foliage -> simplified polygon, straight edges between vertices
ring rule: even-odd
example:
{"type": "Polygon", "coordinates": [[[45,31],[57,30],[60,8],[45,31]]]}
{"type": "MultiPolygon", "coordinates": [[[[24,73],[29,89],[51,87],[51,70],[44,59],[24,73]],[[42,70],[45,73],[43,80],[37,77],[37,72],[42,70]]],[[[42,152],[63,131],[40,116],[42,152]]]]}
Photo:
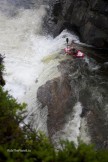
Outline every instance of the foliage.
{"type": "Polygon", "coordinates": [[[4,69],[4,67],[1,63],[0,68],[1,73],[4,69]]]}
{"type": "Polygon", "coordinates": [[[26,104],[19,104],[13,97],[9,95],[7,91],[5,93],[0,85],[0,162],[108,162],[108,150],[95,150],[93,146],[91,145],[87,145],[82,143],[76,148],[72,142],[66,141],[61,141],[60,143],[61,149],[59,149],[55,151],[54,147],[51,143],[49,139],[42,133],[40,132],[36,132],[31,128],[29,124],[24,124],[23,119],[24,119],[24,115],[22,116],[23,112],[25,112],[25,110],[26,104]],[[19,127],[19,123],[23,122],[23,128],[19,127]]]}
{"type": "Polygon", "coordinates": [[[17,103],[15,99],[13,99],[9,94],[8,96],[8,92],[3,92],[1,85],[0,88],[0,130],[3,130],[0,133],[0,139],[3,139],[1,140],[0,141],[0,145],[4,144],[5,142],[5,147],[7,143],[8,144],[12,143],[15,139],[19,138],[19,134],[22,132],[18,125],[20,121],[18,121],[22,118],[17,115],[16,114],[17,110],[23,110],[25,106],[25,104],[20,105],[20,104],[17,103]]]}
{"type": "Polygon", "coordinates": [[[4,57],[0,54],[0,85],[4,86],[5,84],[5,82],[2,76],[3,70],[4,72],[4,68],[3,61],[4,57]]]}
{"type": "Polygon", "coordinates": [[[41,133],[35,133],[35,131],[31,130],[30,126],[28,125],[23,125],[25,126],[21,129],[19,126],[20,122],[22,122],[22,116],[18,115],[21,114],[16,112],[24,111],[26,105],[24,104],[18,104],[15,99],[11,97],[8,93],[9,92],[4,92],[1,86],[0,87],[0,155],[1,153],[0,157],[2,157],[2,160],[7,159],[8,159],[9,162],[9,159],[13,160],[17,159],[17,161],[24,161],[24,158],[26,162],[28,158],[36,161],[39,161],[39,159],[43,159],[46,161],[53,159],[53,152],[54,150],[52,145],[46,137],[41,133]],[[49,155],[49,156],[46,155],[50,154],[49,155]]]}
{"type": "Polygon", "coordinates": [[[3,57],[0,53],[0,72],[3,72],[4,68],[3,62],[4,56],[3,57]]]}
{"type": "Polygon", "coordinates": [[[22,120],[22,117],[17,113],[15,112],[20,111],[24,111],[25,107],[25,104],[18,104],[15,99],[13,99],[9,94],[8,96],[8,92],[4,92],[0,86],[0,139],[0,162],[4,161],[11,162],[15,162],[13,161],[19,162],[23,161],[24,162],[92,162],[108,162],[108,151],[103,150],[99,151],[99,150],[96,151],[93,146],[84,144],[80,144],[77,149],[72,142],[66,141],[61,141],[60,143],[61,147],[62,148],[57,151],[56,151],[51,143],[45,135],[41,133],[42,132],[37,133],[31,129],[29,125],[24,125],[23,129],[19,128],[19,124],[22,120]]]}

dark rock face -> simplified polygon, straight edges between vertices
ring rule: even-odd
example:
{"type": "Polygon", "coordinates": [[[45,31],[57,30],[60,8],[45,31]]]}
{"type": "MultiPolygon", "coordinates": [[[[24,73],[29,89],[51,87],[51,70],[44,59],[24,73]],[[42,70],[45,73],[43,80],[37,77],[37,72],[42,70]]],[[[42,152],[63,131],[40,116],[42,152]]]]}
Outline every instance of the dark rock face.
{"type": "MultiPolygon", "coordinates": [[[[71,113],[73,113],[73,106],[78,102],[76,101],[80,101],[83,107],[81,118],[86,117],[89,130],[89,131],[92,141],[92,143],[95,143],[97,148],[108,148],[108,115],[107,105],[108,103],[108,78],[104,73],[105,68],[96,69],[97,65],[96,63],[92,61],[88,63],[81,59],[75,59],[73,60],[68,60],[62,61],[58,67],[59,71],[61,72],[61,76],[52,80],[48,81],[45,85],[41,86],[38,90],[37,96],[39,101],[43,104],[42,105],[43,109],[47,104],[48,110],[48,115],[47,124],[49,136],[52,137],[57,131],[61,130],[66,122],[68,122],[68,118],[71,113]]],[[[107,69],[107,65],[103,65],[106,67],[107,69]]]]}
{"type": "MultiPolygon", "coordinates": [[[[99,48],[92,46],[88,46],[85,44],[80,44],[76,42],[74,42],[74,46],[75,46],[77,50],[81,50],[85,55],[89,56],[89,58],[93,58],[94,59],[99,63],[105,63],[106,61],[106,65],[108,61],[108,49],[99,48]]],[[[107,68],[107,64],[106,66],[107,68]]]]}
{"type": "Polygon", "coordinates": [[[38,100],[42,103],[42,107],[48,106],[48,118],[47,122],[48,132],[50,137],[56,133],[56,132],[61,130],[62,129],[64,124],[65,124],[67,119],[66,118],[72,110],[72,109],[76,102],[76,95],[75,97],[71,88],[69,78],[67,74],[65,73],[64,68],[66,65],[65,61],[61,66],[60,69],[62,70],[62,74],[61,77],[57,78],[54,79],[47,82],[46,83],[46,84],[42,86],[38,89],[37,96],[38,100]]]}
{"type": "Polygon", "coordinates": [[[98,47],[108,47],[108,1],[106,0],[61,0],[63,1],[59,0],[51,3],[51,13],[49,19],[47,20],[49,25],[50,30],[54,33],[54,36],[58,35],[64,28],[67,28],[71,30],[75,30],[80,36],[82,42],[86,42],[86,43],[94,45],[98,47]]]}

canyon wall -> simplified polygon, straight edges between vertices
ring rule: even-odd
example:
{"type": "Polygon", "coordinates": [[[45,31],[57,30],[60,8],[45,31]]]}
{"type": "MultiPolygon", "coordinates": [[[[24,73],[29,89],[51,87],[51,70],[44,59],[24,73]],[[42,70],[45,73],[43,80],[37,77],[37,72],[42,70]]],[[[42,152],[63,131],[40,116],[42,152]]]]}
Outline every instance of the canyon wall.
{"type": "Polygon", "coordinates": [[[81,41],[85,43],[94,45],[98,47],[108,47],[108,1],[106,0],[57,0],[55,1],[51,1],[50,4],[50,12],[46,21],[48,27],[50,32],[55,36],[57,36],[62,30],[66,28],[70,30],[73,30],[79,34],[81,41]]]}

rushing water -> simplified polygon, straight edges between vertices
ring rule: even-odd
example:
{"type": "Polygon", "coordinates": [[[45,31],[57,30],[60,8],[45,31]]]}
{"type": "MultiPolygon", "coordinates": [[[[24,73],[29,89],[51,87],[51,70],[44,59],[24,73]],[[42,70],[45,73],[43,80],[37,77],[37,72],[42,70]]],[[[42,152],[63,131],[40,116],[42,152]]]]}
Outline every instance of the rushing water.
{"type": "MultiPolygon", "coordinates": [[[[33,0],[29,1],[13,0],[1,0],[0,3],[0,53],[5,55],[4,65],[5,64],[4,78],[6,82],[4,89],[8,90],[10,94],[16,98],[18,102],[26,102],[28,111],[28,119],[32,120],[35,129],[40,129],[47,133],[46,121],[47,119],[47,107],[42,111],[38,108],[41,106],[38,102],[36,98],[36,94],[38,87],[45,83],[46,81],[56,77],[60,75],[58,71],[57,66],[59,64],[59,60],[65,59],[66,56],[58,57],[58,53],[65,47],[65,40],[67,36],[70,40],[74,39],[78,40],[79,39],[65,30],[59,36],[54,39],[50,36],[43,35],[42,26],[43,19],[46,13],[45,6],[39,4],[46,4],[46,1],[37,1],[33,0]],[[53,59],[56,54],[59,59],[53,59]]],[[[84,105],[89,106],[93,108],[92,101],[98,111],[98,106],[100,103],[108,115],[108,107],[107,100],[104,101],[105,97],[102,94],[105,88],[106,80],[98,78],[99,76],[95,75],[91,75],[91,73],[85,72],[86,67],[83,67],[83,63],[81,64],[73,63],[73,67],[75,70],[72,74],[72,85],[74,85],[74,93],[78,99],[76,104],[73,109],[73,113],[69,117],[69,122],[65,125],[64,129],[57,133],[54,137],[56,139],[60,137],[67,138],[74,141],[77,146],[78,142],[77,137],[80,135],[86,142],[90,140],[89,136],[87,134],[86,119],[81,119],[81,115],[83,106],[81,102],[79,102],[79,94],[81,89],[85,88],[85,94],[87,89],[92,95],[85,99],[87,102],[90,98],[90,103],[84,105]],[[79,75],[82,75],[82,80],[77,82],[79,75]],[[95,84],[94,80],[98,81],[95,84]],[[99,80],[100,82],[98,85],[99,80]],[[90,86],[89,88],[88,83],[90,86]]],[[[91,63],[89,61],[86,57],[85,61],[89,66],[89,70],[94,71],[100,67],[91,63]]],[[[83,103],[83,96],[81,100],[83,103]]]]}
{"type": "Polygon", "coordinates": [[[65,39],[67,36],[72,38],[75,39],[77,38],[66,31],[64,31],[61,35],[54,39],[51,37],[42,35],[42,25],[43,17],[46,15],[45,6],[39,5],[39,1],[34,5],[33,1],[29,5],[29,0],[25,3],[22,1],[14,1],[10,0],[10,1],[4,0],[6,1],[0,1],[0,33],[1,37],[0,42],[0,52],[6,56],[4,61],[5,65],[4,77],[6,81],[6,85],[5,85],[4,89],[8,90],[10,94],[16,98],[18,102],[26,102],[28,106],[27,105],[28,111],[28,117],[31,118],[35,128],[43,130],[45,132],[47,132],[46,124],[47,108],[40,112],[39,108],[39,104],[36,100],[36,92],[39,86],[43,84],[48,80],[60,75],[57,69],[58,61],[52,62],[47,65],[41,60],[46,56],[54,54],[59,52],[64,47],[65,43],[65,39]]]}

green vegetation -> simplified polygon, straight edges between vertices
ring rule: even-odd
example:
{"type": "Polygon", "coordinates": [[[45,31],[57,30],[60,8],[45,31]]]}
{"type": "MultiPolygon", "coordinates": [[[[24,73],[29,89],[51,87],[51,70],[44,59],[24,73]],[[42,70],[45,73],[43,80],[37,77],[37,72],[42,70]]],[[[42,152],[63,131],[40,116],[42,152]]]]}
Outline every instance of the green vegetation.
{"type": "Polygon", "coordinates": [[[2,73],[4,69],[3,62],[4,57],[0,54],[0,73],[2,73]]]}
{"type": "Polygon", "coordinates": [[[72,142],[66,141],[61,141],[60,143],[61,149],[55,150],[54,147],[49,140],[45,135],[41,133],[37,133],[31,128],[29,124],[28,125],[24,124],[24,115],[26,104],[21,104],[17,103],[15,99],[8,94],[8,92],[4,92],[2,86],[0,86],[0,162],[108,162],[108,151],[106,150],[101,151],[97,150],[95,150],[93,146],[84,144],[80,144],[78,148],[76,148],[72,142]],[[23,128],[19,127],[20,123],[22,123],[23,121],[23,128]]]}
{"type": "Polygon", "coordinates": [[[2,76],[2,74],[4,69],[3,62],[3,58],[4,58],[0,53],[0,85],[4,86],[5,84],[5,82],[2,76]]]}

